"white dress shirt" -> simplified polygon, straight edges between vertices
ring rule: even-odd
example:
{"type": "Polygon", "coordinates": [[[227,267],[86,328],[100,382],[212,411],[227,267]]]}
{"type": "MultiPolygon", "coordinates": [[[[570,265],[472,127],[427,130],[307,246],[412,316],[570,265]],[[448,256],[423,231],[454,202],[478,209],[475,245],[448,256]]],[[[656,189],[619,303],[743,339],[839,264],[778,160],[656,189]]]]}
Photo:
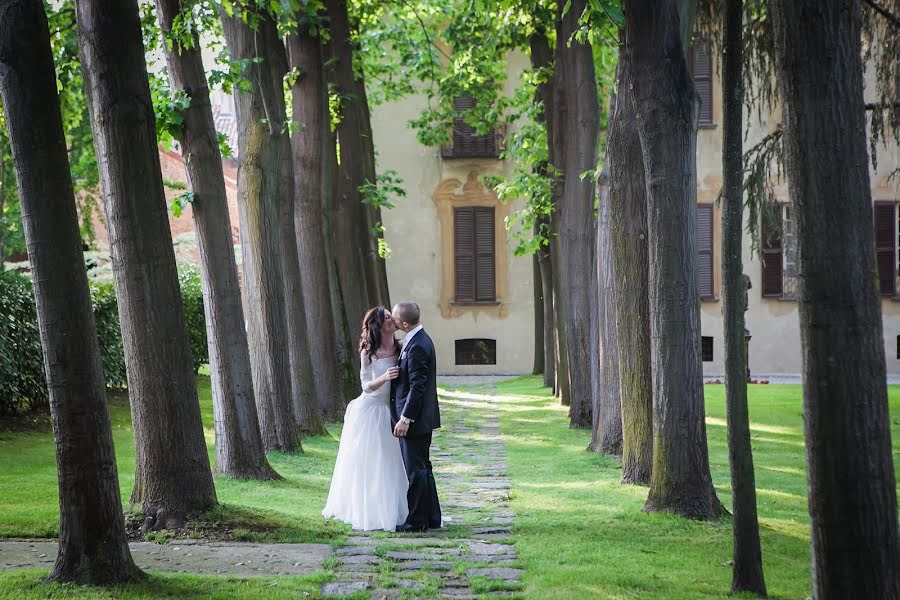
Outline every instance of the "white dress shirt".
{"type": "MultiPolygon", "coordinates": [[[[405,348],[408,343],[419,331],[423,330],[423,325],[420,324],[414,328],[405,336],[401,342],[401,359],[405,348]]],[[[400,418],[401,421],[408,423],[412,423],[415,421],[403,415],[400,418]]]]}

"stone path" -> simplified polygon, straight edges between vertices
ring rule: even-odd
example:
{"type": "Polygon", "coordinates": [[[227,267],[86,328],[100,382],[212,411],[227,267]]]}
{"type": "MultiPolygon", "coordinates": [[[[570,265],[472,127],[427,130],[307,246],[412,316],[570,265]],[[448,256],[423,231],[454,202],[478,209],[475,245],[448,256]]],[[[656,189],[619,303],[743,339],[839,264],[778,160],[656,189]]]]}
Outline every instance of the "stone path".
{"type": "MultiPolygon", "coordinates": [[[[333,549],[328,544],[272,544],[199,542],[194,540],[180,540],[165,544],[150,542],[131,542],[130,547],[135,563],[144,570],[178,573],[192,573],[237,576],[305,575],[321,570],[326,559],[333,549]]],[[[12,541],[0,543],[0,571],[18,568],[53,568],[59,544],[55,541],[12,541]]]]}
{"type": "Polygon", "coordinates": [[[432,460],[445,522],[445,528],[417,535],[355,532],[325,565],[333,569],[336,578],[322,587],[325,597],[367,597],[373,600],[424,597],[452,598],[501,597],[519,597],[521,570],[510,534],[514,516],[508,505],[510,485],[505,449],[501,439],[496,401],[487,395],[467,392],[441,392],[442,429],[435,433],[432,448],[432,460]]]}

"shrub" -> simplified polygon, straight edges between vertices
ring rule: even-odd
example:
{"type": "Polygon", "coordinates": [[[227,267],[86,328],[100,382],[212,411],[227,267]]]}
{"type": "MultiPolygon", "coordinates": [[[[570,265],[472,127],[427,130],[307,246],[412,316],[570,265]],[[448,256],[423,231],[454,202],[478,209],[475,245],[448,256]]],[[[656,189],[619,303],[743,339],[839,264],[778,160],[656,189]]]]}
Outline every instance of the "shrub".
{"type": "MultiPolygon", "coordinates": [[[[48,406],[48,396],[31,282],[27,278],[12,272],[1,271],[0,276],[0,415],[27,411],[48,406]]],[[[126,388],[127,381],[123,346],[114,284],[109,281],[92,281],[90,287],[92,308],[94,314],[102,365],[107,388],[126,388]]],[[[188,265],[179,271],[179,280],[183,299],[192,357],[192,366],[195,372],[208,361],[208,354],[202,291],[198,268],[188,265]]]]}
{"type": "Polygon", "coordinates": [[[23,412],[47,405],[48,399],[41,347],[31,283],[28,279],[13,272],[0,270],[0,415],[23,412]]]}

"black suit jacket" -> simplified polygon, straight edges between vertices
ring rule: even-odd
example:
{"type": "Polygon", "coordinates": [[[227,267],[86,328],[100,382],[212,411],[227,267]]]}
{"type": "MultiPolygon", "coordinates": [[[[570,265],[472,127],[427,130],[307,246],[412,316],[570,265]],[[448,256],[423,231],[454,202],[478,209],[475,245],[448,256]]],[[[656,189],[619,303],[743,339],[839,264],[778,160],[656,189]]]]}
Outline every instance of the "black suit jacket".
{"type": "Polygon", "coordinates": [[[393,381],[391,399],[391,414],[395,424],[402,415],[414,421],[410,425],[408,436],[426,435],[441,426],[436,386],[436,354],[432,340],[424,330],[420,330],[404,347],[400,357],[398,377],[393,381]]]}

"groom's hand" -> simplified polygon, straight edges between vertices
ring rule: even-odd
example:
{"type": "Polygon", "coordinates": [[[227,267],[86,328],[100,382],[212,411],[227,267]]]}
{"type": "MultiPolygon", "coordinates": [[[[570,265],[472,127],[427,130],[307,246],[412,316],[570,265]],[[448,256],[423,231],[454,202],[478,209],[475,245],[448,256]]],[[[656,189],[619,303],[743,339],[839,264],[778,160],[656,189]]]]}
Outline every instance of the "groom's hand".
{"type": "Polygon", "coordinates": [[[409,424],[402,421],[398,421],[395,427],[393,432],[395,437],[405,437],[409,429],[409,424]]]}

